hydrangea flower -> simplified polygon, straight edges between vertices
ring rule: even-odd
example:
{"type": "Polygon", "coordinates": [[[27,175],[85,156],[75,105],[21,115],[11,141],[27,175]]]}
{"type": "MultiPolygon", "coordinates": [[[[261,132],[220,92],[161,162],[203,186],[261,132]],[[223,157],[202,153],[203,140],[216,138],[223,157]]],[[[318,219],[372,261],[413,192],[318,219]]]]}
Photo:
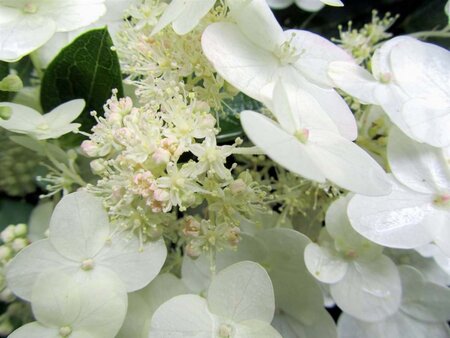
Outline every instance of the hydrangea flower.
{"type": "Polygon", "coordinates": [[[450,52],[441,47],[404,36],[400,36],[390,40],[382,45],[375,53],[371,62],[373,75],[364,69],[353,63],[343,62],[334,62],[330,64],[329,74],[336,85],[362,102],[380,105],[393,121],[404,133],[420,142],[424,142],[437,147],[444,147],[450,145],[450,87],[450,52]]]}
{"type": "Polygon", "coordinates": [[[319,182],[323,182],[327,179],[345,189],[367,195],[383,195],[389,193],[390,187],[386,174],[373,158],[352,142],[341,136],[333,122],[322,109],[315,99],[301,89],[284,86],[279,81],[274,90],[273,113],[277,119],[279,124],[261,114],[251,111],[245,111],[241,113],[240,117],[243,128],[251,141],[273,160],[290,171],[306,178],[319,182]]]}
{"type": "MultiPolygon", "coordinates": [[[[307,237],[298,232],[291,229],[272,229],[259,231],[255,230],[255,235],[241,234],[241,240],[236,251],[224,251],[216,254],[216,269],[220,270],[235,263],[245,260],[255,261],[266,267],[273,284],[276,305],[275,314],[272,324],[284,338],[311,337],[332,338],[336,336],[336,327],[333,320],[323,306],[322,292],[317,284],[307,271],[303,259],[304,249],[310,241],[307,237]]],[[[204,294],[211,280],[211,269],[209,260],[207,256],[203,255],[194,260],[188,257],[184,258],[182,268],[182,280],[194,293],[204,294]]],[[[263,226],[272,226],[273,218],[265,217],[263,226]]],[[[255,224],[248,224],[247,229],[255,228],[255,224]]]]}
{"type": "Polygon", "coordinates": [[[31,300],[33,284],[41,273],[51,270],[61,270],[77,279],[82,277],[86,278],[100,276],[113,273],[125,284],[126,290],[130,292],[143,288],[158,274],[166,258],[166,248],[163,240],[141,244],[137,238],[111,233],[111,229],[106,212],[103,208],[101,200],[85,192],[80,191],[65,196],[57,205],[51,218],[48,238],[33,243],[20,252],[8,266],[7,271],[7,279],[9,287],[18,296],[26,300],[31,300]]]}
{"type": "Polygon", "coordinates": [[[321,9],[325,4],[327,5],[340,7],[344,5],[341,0],[267,0],[267,2],[271,8],[278,9],[282,9],[288,7],[294,3],[300,8],[306,11],[317,11],[321,9]]]}
{"type": "Polygon", "coordinates": [[[274,315],[275,305],[274,295],[271,281],[266,271],[259,264],[248,261],[244,261],[233,265],[221,271],[213,278],[208,290],[208,294],[206,299],[196,295],[182,295],[174,297],[160,306],[153,315],[151,323],[150,338],[174,336],[220,337],[248,338],[253,337],[282,337],[270,324],[274,315]]]}
{"type": "Polygon", "coordinates": [[[94,272],[93,278],[74,279],[63,271],[54,270],[46,272],[39,276],[34,285],[31,298],[33,313],[37,321],[24,325],[12,333],[9,337],[14,338],[36,338],[40,337],[53,338],[69,337],[74,338],[113,338],[118,331],[125,317],[127,306],[127,297],[124,285],[113,272],[103,273],[94,272]]]}
{"type": "Polygon", "coordinates": [[[448,164],[441,149],[418,143],[404,135],[400,130],[393,128],[390,133],[388,145],[388,160],[394,177],[391,180],[394,188],[389,195],[378,197],[371,197],[359,195],[354,196],[349,204],[348,213],[353,228],[367,238],[374,242],[388,247],[399,248],[418,248],[432,241],[450,258],[450,208],[450,174],[448,164]]]}
{"type": "Polygon", "coordinates": [[[106,9],[104,3],[105,0],[60,0],[56,1],[38,0],[29,1],[27,0],[0,0],[0,10],[2,13],[0,20],[0,60],[10,62],[16,61],[45,44],[56,32],[69,32],[88,25],[95,21],[104,14],[106,9]]]}
{"type": "Polygon", "coordinates": [[[82,113],[85,105],[85,101],[81,99],[77,99],[62,104],[46,114],[42,115],[37,111],[29,107],[13,103],[6,102],[2,102],[1,105],[11,108],[12,113],[9,119],[5,120],[0,120],[0,126],[12,132],[28,135],[38,140],[41,140],[57,138],[67,133],[77,131],[81,125],[78,123],[70,123],[74,120],[82,113]]]}
{"type": "Polygon", "coordinates": [[[400,304],[401,292],[401,285],[400,278],[397,268],[390,258],[382,254],[383,248],[370,242],[353,230],[346,214],[346,209],[351,196],[347,196],[336,201],[329,207],[326,216],[326,228],[322,230],[321,236],[318,243],[309,243],[305,250],[305,260],[306,266],[312,275],[320,281],[324,283],[330,284],[330,293],[338,306],[345,312],[359,319],[369,321],[378,321],[396,312],[400,304]]]}
{"type": "Polygon", "coordinates": [[[358,320],[344,313],[339,319],[338,326],[339,338],[355,338],[366,337],[389,338],[407,337],[424,338],[430,337],[437,338],[446,338],[450,336],[450,330],[446,322],[450,320],[450,291],[447,287],[441,286],[425,281],[420,272],[413,268],[408,266],[402,266],[399,268],[402,281],[402,303],[398,311],[391,316],[381,321],[371,323],[358,320]]]}
{"type": "Polygon", "coordinates": [[[270,106],[275,83],[280,79],[284,83],[288,83],[301,88],[316,98],[322,107],[330,116],[337,126],[341,134],[352,141],[356,138],[357,130],[354,118],[346,103],[333,88],[333,84],[327,74],[328,64],[332,61],[343,61],[352,62],[352,58],[346,52],[329,41],[316,34],[300,30],[291,30],[283,31],[270,9],[265,0],[253,0],[249,1],[229,1],[230,13],[230,18],[236,22],[220,22],[209,25],[205,30],[202,36],[202,44],[203,52],[221,76],[235,87],[247,95],[270,106]]]}

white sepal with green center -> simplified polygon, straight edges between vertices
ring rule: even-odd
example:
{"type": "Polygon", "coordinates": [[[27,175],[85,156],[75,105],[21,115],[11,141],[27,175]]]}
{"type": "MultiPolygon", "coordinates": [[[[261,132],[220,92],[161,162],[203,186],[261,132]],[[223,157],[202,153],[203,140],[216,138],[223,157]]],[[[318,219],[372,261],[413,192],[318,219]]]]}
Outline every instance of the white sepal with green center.
{"type": "Polygon", "coordinates": [[[274,314],[275,306],[275,300],[271,281],[266,271],[259,264],[248,261],[244,261],[232,265],[219,272],[212,280],[208,290],[206,299],[196,295],[183,295],[172,298],[157,309],[152,318],[150,334],[150,338],[173,336],[184,336],[193,335],[197,337],[219,338],[281,337],[270,324],[274,314]]]}
{"type": "Polygon", "coordinates": [[[85,278],[98,271],[99,275],[105,271],[113,273],[124,283],[128,292],[140,289],[147,285],[159,272],[165,260],[167,251],[163,240],[145,243],[140,243],[138,239],[132,235],[116,234],[112,236],[107,214],[103,207],[100,199],[85,192],[80,191],[65,196],[57,205],[52,216],[50,224],[49,238],[35,242],[20,252],[8,266],[6,273],[8,286],[16,295],[26,300],[30,300],[34,283],[40,274],[50,270],[59,270],[64,271],[75,278],[85,278]]]}
{"type": "Polygon", "coordinates": [[[31,137],[38,140],[52,139],[57,138],[67,133],[77,131],[81,125],[78,123],[72,123],[82,112],[85,106],[85,101],[81,99],[77,99],[61,104],[50,112],[43,115],[37,111],[29,107],[13,103],[6,102],[0,103],[0,105],[11,108],[12,113],[9,119],[3,120],[0,119],[0,126],[12,132],[29,135],[31,137]]]}
{"type": "Polygon", "coordinates": [[[80,338],[102,338],[113,337],[118,331],[125,317],[127,306],[127,296],[125,286],[113,272],[94,273],[95,277],[76,279],[60,270],[47,271],[40,275],[33,287],[31,300],[33,313],[37,321],[27,324],[13,332],[9,337],[18,338],[44,337],[49,338],[73,337],[80,338]]]}
{"type": "Polygon", "coordinates": [[[8,62],[14,62],[45,44],[56,32],[65,32],[72,31],[90,24],[94,22],[105,13],[106,9],[104,3],[105,0],[60,0],[56,1],[36,0],[1,0],[0,5],[0,60],[8,62]]]}
{"type": "Polygon", "coordinates": [[[392,178],[393,190],[389,195],[380,197],[372,197],[356,195],[349,204],[348,213],[353,228],[361,234],[374,242],[388,247],[409,249],[421,247],[431,242],[435,243],[447,257],[450,257],[450,197],[450,170],[443,153],[441,149],[418,143],[404,135],[400,130],[393,128],[390,133],[388,147],[388,159],[394,178],[392,178]]]}
{"type": "Polygon", "coordinates": [[[280,80],[276,85],[273,94],[274,98],[272,111],[278,123],[261,114],[251,111],[243,111],[240,116],[243,127],[249,139],[274,161],[294,173],[317,182],[325,182],[326,179],[348,190],[368,195],[384,195],[390,192],[390,186],[386,173],[372,157],[355,144],[339,134],[337,128],[331,119],[312,96],[303,90],[289,85],[283,85],[280,80]]]}
{"type": "Polygon", "coordinates": [[[283,31],[265,0],[251,0],[249,1],[229,1],[230,16],[235,22],[220,22],[209,25],[205,30],[202,36],[202,46],[204,53],[220,75],[235,87],[250,97],[269,105],[272,99],[273,89],[278,80],[301,88],[316,98],[320,105],[336,124],[341,135],[350,140],[354,140],[357,135],[357,128],[353,115],[345,102],[333,88],[333,84],[327,74],[328,64],[333,61],[343,61],[352,62],[352,58],[343,50],[327,40],[318,35],[307,31],[297,30],[283,31]]]}

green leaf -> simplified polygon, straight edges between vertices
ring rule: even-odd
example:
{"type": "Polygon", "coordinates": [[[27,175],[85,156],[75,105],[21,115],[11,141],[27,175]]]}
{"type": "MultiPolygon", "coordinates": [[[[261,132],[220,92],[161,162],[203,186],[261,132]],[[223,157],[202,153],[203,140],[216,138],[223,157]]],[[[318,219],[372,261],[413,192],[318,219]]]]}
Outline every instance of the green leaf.
{"type": "MultiPolygon", "coordinates": [[[[8,63],[0,61],[0,81],[4,78],[9,75],[9,67],[8,63]]],[[[4,91],[0,91],[0,102],[3,101],[7,101],[9,97],[9,93],[4,91]]]]}
{"type": "Polygon", "coordinates": [[[8,199],[4,198],[5,199],[0,200],[0,232],[7,226],[11,224],[28,223],[29,216],[33,208],[32,205],[22,201],[17,201],[12,199],[8,199]]]}
{"type": "Polygon", "coordinates": [[[225,108],[225,114],[221,114],[219,117],[219,122],[220,132],[217,138],[218,142],[222,143],[234,140],[235,138],[244,134],[239,118],[239,113],[245,110],[250,110],[259,111],[263,105],[261,103],[249,97],[242,93],[240,93],[231,100],[226,100],[223,104],[225,108]]]}
{"type": "Polygon", "coordinates": [[[72,99],[83,98],[86,102],[85,110],[76,121],[82,124],[81,130],[89,131],[96,122],[89,114],[93,109],[102,115],[103,105],[111,96],[112,89],[118,89],[118,97],[123,96],[122,77],[117,53],[110,48],[114,45],[106,28],[89,31],[77,38],[69,45],[65,47],[49,65],[42,80],[41,103],[44,111],[48,112],[59,105],[72,99]]]}

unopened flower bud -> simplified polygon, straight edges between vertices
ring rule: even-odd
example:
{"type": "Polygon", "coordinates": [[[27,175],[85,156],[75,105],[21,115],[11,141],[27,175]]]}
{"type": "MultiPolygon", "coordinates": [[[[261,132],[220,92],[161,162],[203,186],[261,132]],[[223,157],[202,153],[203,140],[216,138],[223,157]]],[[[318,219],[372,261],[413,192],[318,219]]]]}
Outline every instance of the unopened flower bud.
{"type": "Polygon", "coordinates": [[[17,238],[15,239],[14,239],[11,245],[12,249],[16,252],[18,252],[24,248],[28,245],[28,243],[27,239],[23,238],[17,238]]]}
{"type": "Polygon", "coordinates": [[[200,232],[200,222],[199,222],[194,218],[192,216],[188,216],[185,220],[184,224],[183,233],[185,236],[198,237],[198,236],[200,232]]]}
{"type": "Polygon", "coordinates": [[[98,156],[98,152],[99,148],[97,144],[95,142],[88,140],[86,140],[82,142],[81,147],[82,151],[88,156],[90,157],[94,157],[98,156]]]}
{"type": "Polygon", "coordinates": [[[194,245],[191,243],[190,243],[185,246],[185,251],[186,255],[192,258],[196,258],[200,256],[202,252],[200,248],[198,246],[194,245]]]}
{"type": "Polygon", "coordinates": [[[15,239],[15,226],[13,225],[9,225],[1,232],[0,236],[4,243],[8,243],[15,239]]]}
{"type": "Polygon", "coordinates": [[[21,79],[17,75],[11,74],[3,78],[0,82],[0,90],[2,91],[13,92],[17,92],[23,89],[23,84],[21,79]]]}
{"type": "Polygon", "coordinates": [[[24,237],[27,233],[28,229],[26,224],[20,223],[15,226],[14,233],[16,237],[24,237]]]}

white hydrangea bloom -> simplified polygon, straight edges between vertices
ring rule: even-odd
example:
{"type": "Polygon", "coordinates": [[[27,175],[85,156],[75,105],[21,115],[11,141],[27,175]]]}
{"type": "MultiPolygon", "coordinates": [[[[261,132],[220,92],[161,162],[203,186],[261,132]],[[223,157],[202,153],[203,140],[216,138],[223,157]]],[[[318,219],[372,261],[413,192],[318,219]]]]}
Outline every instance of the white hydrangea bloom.
{"type": "Polygon", "coordinates": [[[16,61],[45,44],[56,32],[69,32],[88,25],[95,21],[104,14],[106,9],[104,3],[105,0],[60,0],[56,1],[38,0],[0,0],[0,60],[10,62],[16,61]]]}
{"type": "Polygon", "coordinates": [[[329,208],[326,215],[326,225],[318,244],[310,243],[305,250],[305,260],[306,266],[312,275],[320,281],[324,283],[330,284],[330,292],[337,305],[345,312],[359,319],[369,321],[378,321],[396,312],[400,304],[401,292],[401,285],[400,278],[397,268],[390,258],[382,254],[383,248],[367,240],[352,229],[346,214],[346,209],[351,196],[347,196],[335,201],[329,208]]]}
{"type": "Polygon", "coordinates": [[[76,280],[69,275],[62,271],[53,270],[44,273],[38,277],[33,288],[31,300],[33,313],[37,321],[24,325],[12,333],[9,337],[14,338],[59,338],[63,337],[78,338],[113,338],[118,331],[125,317],[127,306],[127,297],[125,287],[113,272],[98,274],[93,278],[84,278],[76,280]]]}
{"type": "MultiPolygon", "coordinates": [[[[336,327],[333,320],[323,306],[322,292],[317,284],[307,271],[303,259],[304,248],[310,242],[308,238],[299,232],[289,229],[271,229],[259,231],[253,236],[246,234],[241,234],[242,237],[236,252],[224,251],[217,254],[216,259],[216,268],[220,270],[234,263],[244,260],[249,260],[258,262],[266,267],[273,284],[275,294],[276,306],[275,315],[272,324],[284,338],[311,337],[332,338],[336,336],[336,327]]],[[[194,260],[188,257],[184,258],[182,268],[182,279],[193,292],[202,294],[206,291],[211,279],[210,263],[206,256],[201,256],[194,260]]]]}
{"type": "Polygon", "coordinates": [[[332,6],[340,7],[344,5],[341,0],[267,0],[267,2],[271,8],[278,9],[282,9],[288,7],[294,3],[300,8],[306,11],[317,11],[321,9],[325,4],[332,6]]]}
{"type": "Polygon", "coordinates": [[[43,115],[37,111],[29,107],[13,103],[5,102],[0,103],[3,106],[9,107],[12,111],[11,117],[6,120],[0,119],[0,126],[15,133],[26,134],[36,139],[41,140],[57,138],[67,133],[77,131],[81,125],[78,123],[70,123],[74,120],[82,113],[85,105],[85,101],[81,99],[77,99],[62,104],[48,113],[43,115]]]}
{"type": "Polygon", "coordinates": [[[402,303],[399,309],[396,313],[382,321],[369,323],[353,318],[346,314],[341,315],[338,322],[338,328],[339,338],[359,338],[363,337],[390,338],[406,337],[425,338],[431,337],[436,338],[448,338],[450,335],[450,330],[446,322],[450,320],[450,290],[446,287],[441,286],[425,281],[420,272],[413,268],[408,266],[402,266],[399,268],[402,279],[402,286],[403,292],[402,299],[402,303]]]}
{"type": "Polygon", "coordinates": [[[393,190],[389,195],[380,197],[371,197],[359,195],[354,196],[349,205],[348,214],[353,228],[367,238],[374,242],[388,247],[409,249],[418,248],[432,241],[450,258],[450,195],[450,172],[448,163],[445,158],[441,149],[418,143],[404,135],[400,130],[393,128],[390,133],[388,145],[388,160],[394,177],[392,178],[393,190]]]}
{"type": "Polygon", "coordinates": [[[274,314],[275,306],[274,294],[271,281],[266,271],[259,264],[248,261],[244,261],[233,265],[219,272],[213,279],[209,287],[206,299],[196,295],[182,295],[174,297],[160,306],[153,315],[151,323],[150,338],[181,336],[214,337],[257,338],[261,337],[274,338],[282,336],[270,325],[274,314]]]}
{"type": "MultiPolygon", "coordinates": [[[[431,243],[426,245],[419,248],[416,248],[416,251],[420,253],[423,257],[432,258],[441,269],[447,274],[449,280],[450,278],[450,256],[446,255],[442,249],[436,245],[431,243]]],[[[445,284],[445,285],[450,284],[450,281],[445,284]]]]}
{"type": "Polygon", "coordinates": [[[56,207],[50,222],[49,238],[35,242],[20,252],[9,264],[6,272],[8,285],[16,295],[26,300],[30,300],[34,283],[38,276],[45,271],[54,270],[61,270],[76,278],[83,276],[100,276],[104,273],[115,273],[125,285],[128,292],[140,289],[147,285],[159,272],[165,260],[167,252],[163,240],[141,244],[136,237],[125,237],[119,234],[111,235],[111,230],[107,214],[102,205],[101,200],[85,192],[80,191],[65,196],[56,207]]]}
{"type": "Polygon", "coordinates": [[[280,79],[285,83],[290,83],[303,89],[316,98],[322,107],[330,116],[337,126],[341,134],[350,140],[354,140],[358,134],[354,118],[346,103],[333,88],[333,84],[327,74],[328,64],[332,61],[343,61],[352,62],[352,58],[346,52],[329,41],[316,34],[300,30],[291,30],[283,31],[270,9],[265,0],[236,1],[228,1],[230,8],[230,16],[235,22],[222,22],[209,25],[205,30],[202,36],[202,46],[204,53],[220,75],[235,87],[247,95],[270,106],[275,83],[280,79]]]}
{"type": "Polygon", "coordinates": [[[192,1],[184,0],[172,0],[166,9],[156,25],[153,29],[152,35],[156,34],[171,23],[173,28],[177,34],[182,35],[189,33],[209,11],[214,5],[216,1],[214,0],[196,0],[192,1]]]}
{"type": "Polygon", "coordinates": [[[243,111],[240,116],[241,122],[246,134],[252,142],[273,160],[290,171],[311,180],[324,183],[326,179],[348,190],[368,195],[385,195],[391,190],[386,173],[372,157],[354,143],[340,135],[334,123],[311,95],[301,89],[295,89],[290,86],[285,86],[279,81],[274,89],[273,112],[279,124],[261,114],[251,111],[243,111]]]}
{"type": "Polygon", "coordinates": [[[437,147],[444,147],[450,145],[450,83],[450,53],[445,49],[433,44],[422,42],[410,37],[400,36],[390,40],[382,45],[375,53],[371,60],[373,76],[363,68],[353,63],[341,62],[334,62],[330,64],[329,74],[336,85],[362,102],[380,105],[393,121],[404,133],[420,142],[424,142],[437,147]]]}

